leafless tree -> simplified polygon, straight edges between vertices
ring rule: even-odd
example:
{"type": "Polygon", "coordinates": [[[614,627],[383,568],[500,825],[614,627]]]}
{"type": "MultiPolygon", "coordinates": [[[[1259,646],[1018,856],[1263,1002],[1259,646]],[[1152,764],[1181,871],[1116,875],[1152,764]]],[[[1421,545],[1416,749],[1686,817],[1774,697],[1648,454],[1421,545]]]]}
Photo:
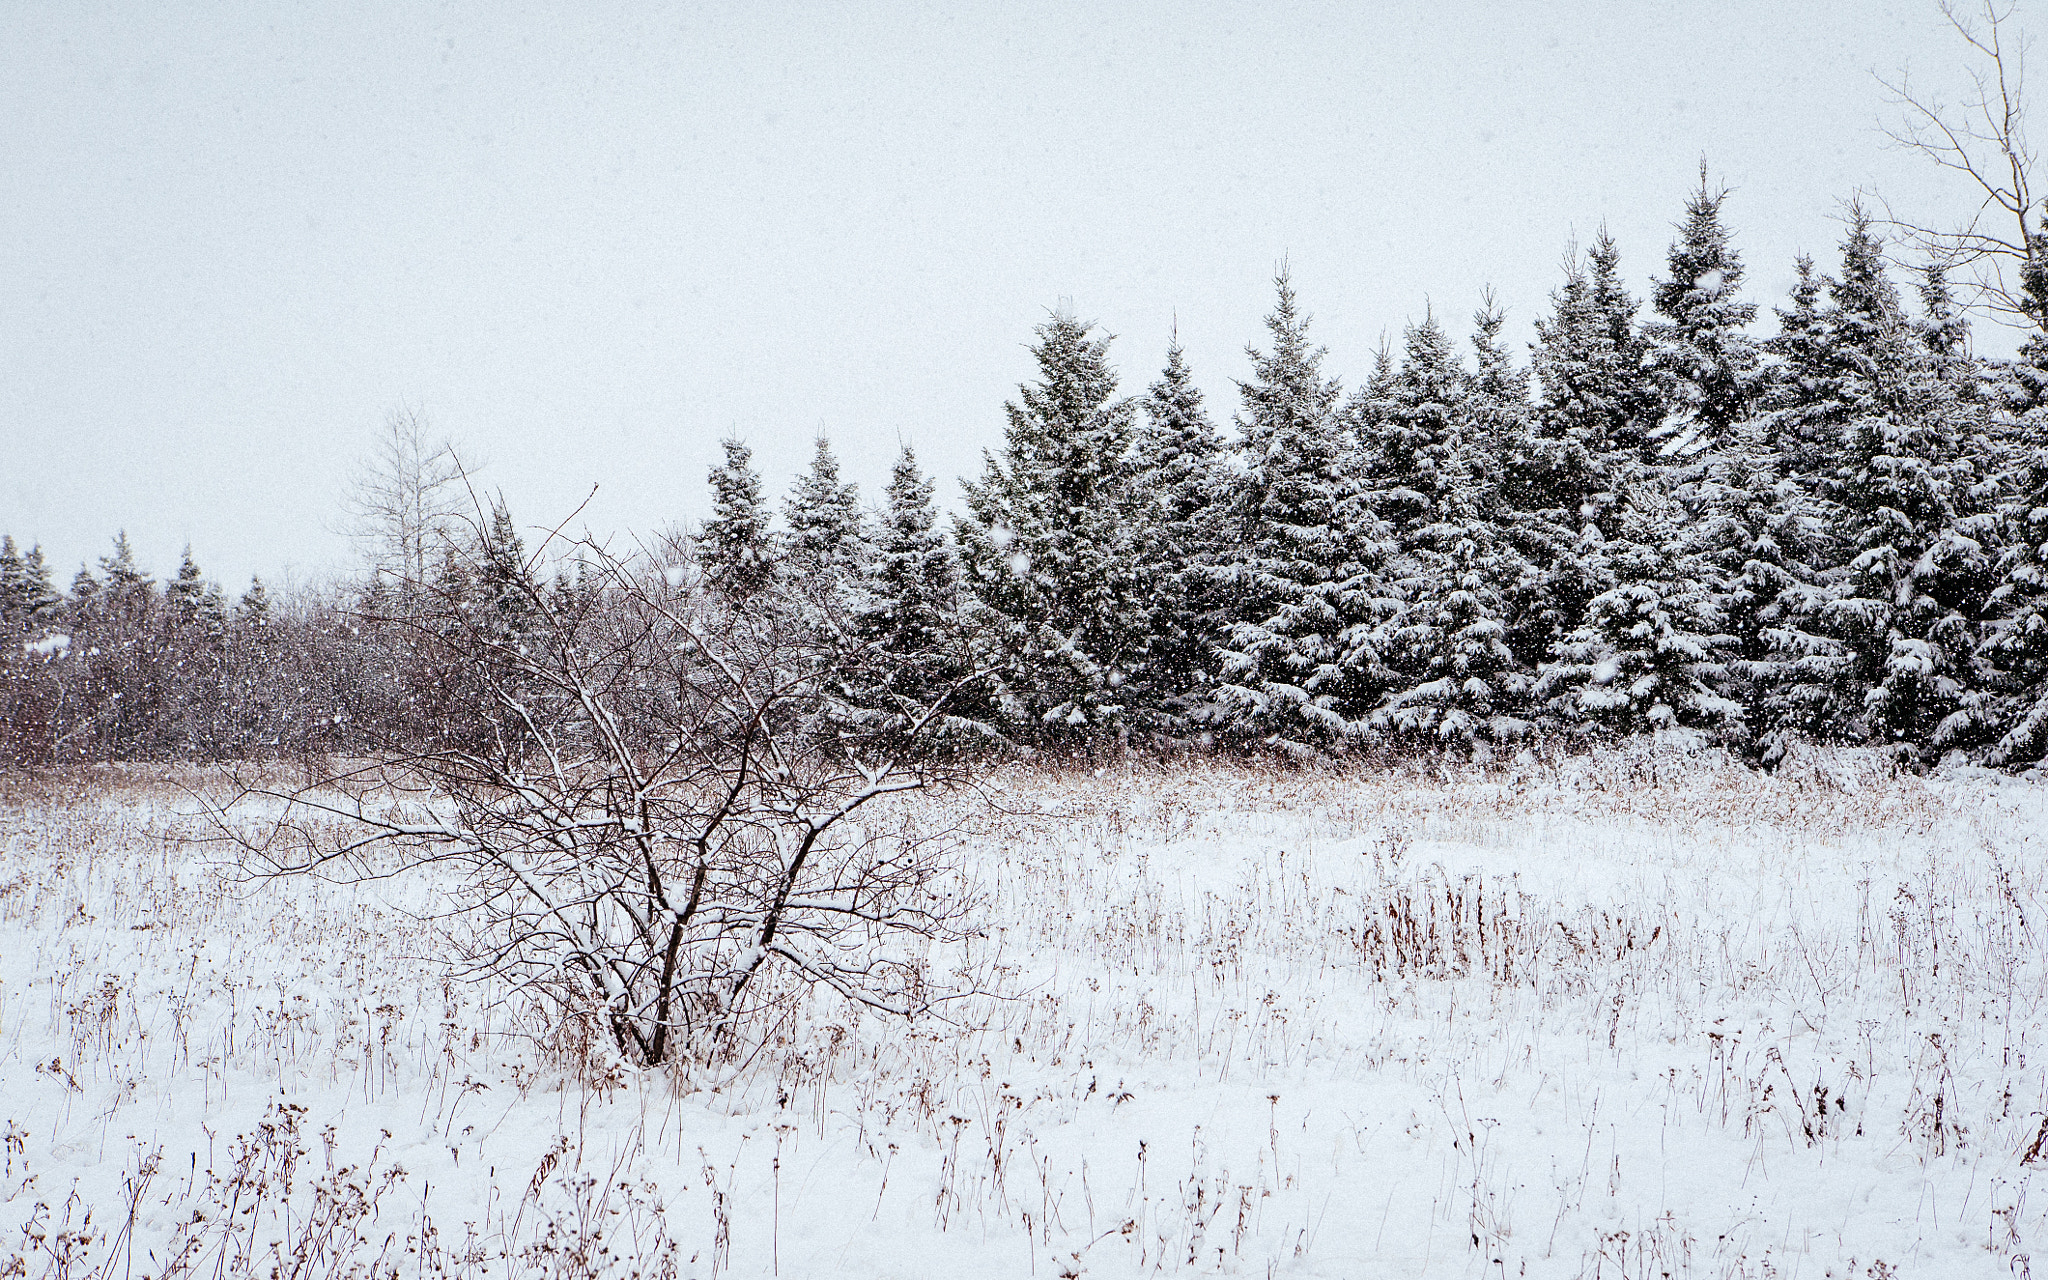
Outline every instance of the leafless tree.
{"type": "Polygon", "coordinates": [[[1947,227],[1901,217],[1886,201],[1886,220],[1907,248],[1957,273],[1955,283],[1970,290],[1969,304],[2007,325],[2048,328],[2048,316],[2039,287],[2048,241],[2044,241],[2040,207],[2030,185],[2035,156],[2027,137],[2024,74],[2027,39],[2009,23],[2015,7],[1984,0],[1975,9],[1942,0],[1939,12],[1969,48],[1968,94],[1953,102],[1920,87],[1902,70],[1895,78],[1878,77],[1900,115],[1886,131],[1897,145],[1924,155],[1939,166],[1962,176],[1974,187],[1975,209],[1965,221],[1947,227]]]}
{"type": "Polygon", "coordinates": [[[345,498],[352,532],[373,571],[412,589],[425,582],[464,510],[463,466],[452,443],[434,435],[423,414],[403,407],[389,412],[368,456],[350,478],[345,498]]]}
{"type": "Polygon", "coordinates": [[[446,661],[445,681],[470,713],[440,744],[358,766],[303,789],[252,791],[281,809],[259,839],[228,810],[221,819],[262,871],[360,877],[437,871],[456,892],[467,963],[568,1009],[595,1011],[624,1055],[647,1064],[735,1049],[751,1016],[793,992],[822,985],[863,1006],[914,1017],[939,999],[925,968],[929,940],[953,937],[967,899],[944,837],[914,825],[890,798],[959,776],[929,746],[947,722],[948,695],[879,722],[840,704],[854,666],[877,658],[838,647],[771,597],[751,596],[741,605],[703,588],[682,547],[625,560],[587,542],[574,550],[589,570],[581,586],[541,588],[529,574],[509,609],[450,600],[407,621],[446,661]]]}

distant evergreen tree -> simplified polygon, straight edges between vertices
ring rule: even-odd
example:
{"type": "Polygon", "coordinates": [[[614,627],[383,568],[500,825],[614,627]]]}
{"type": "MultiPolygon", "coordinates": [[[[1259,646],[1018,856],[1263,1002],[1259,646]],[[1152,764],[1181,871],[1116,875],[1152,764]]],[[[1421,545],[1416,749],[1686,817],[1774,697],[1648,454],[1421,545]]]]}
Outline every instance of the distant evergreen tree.
{"type": "MultiPolygon", "coordinates": [[[[920,471],[912,447],[905,445],[893,469],[870,558],[864,567],[853,628],[855,639],[880,661],[863,667],[853,696],[859,704],[892,715],[920,715],[937,699],[950,694],[971,668],[969,629],[962,608],[959,565],[939,524],[933,482],[920,471]]],[[[971,702],[956,698],[952,704],[967,711],[971,702]]]]}
{"type": "Polygon", "coordinates": [[[1476,316],[1478,371],[1468,376],[1433,319],[1409,329],[1406,357],[1378,412],[1367,421],[1364,453],[1375,500],[1396,525],[1399,550],[1389,574],[1397,582],[1403,606],[1383,632],[1379,648],[1400,679],[1373,719],[1378,727],[1448,743],[1472,744],[1518,737],[1530,727],[1520,714],[1529,683],[1508,643],[1510,596],[1523,587],[1526,564],[1509,539],[1503,489],[1508,455],[1518,447],[1527,407],[1526,384],[1497,342],[1503,316],[1490,304],[1476,316]]]}
{"type": "Polygon", "coordinates": [[[1248,346],[1254,377],[1239,384],[1243,407],[1237,420],[1247,465],[1231,503],[1231,530],[1238,548],[1217,570],[1217,580],[1236,600],[1236,617],[1221,655],[1221,694],[1239,726],[1279,744],[1309,749],[1359,738],[1369,732],[1367,717],[1388,687],[1390,675],[1374,643],[1374,630],[1396,607],[1379,575],[1392,549],[1391,531],[1370,504],[1359,479],[1360,461],[1338,419],[1340,384],[1320,371],[1325,352],[1306,337],[1309,318],[1298,305],[1286,268],[1275,279],[1277,302],[1266,321],[1273,343],[1267,353],[1248,346]]]}
{"type": "Polygon", "coordinates": [[[1795,468],[1810,465],[1821,518],[1839,540],[1841,562],[1824,568],[1816,591],[1803,592],[1778,641],[1795,659],[1785,700],[1814,717],[1798,727],[1829,736],[1933,748],[1945,737],[1968,738],[1975,719],[1971,662],[1993,572],[1978,535],[1992,527],[1976,508],[1977,471],[1970,442],[1982,436],[1983,409],[1924,340],[1927,330],[1906,318],[1869,218],[1856,210],[1843,249],[1843,277],[1827,283],[1829,305],[1809,323],[1797,296],[1791,321],[1805,327],[1787,357],[1806,403],[1795,468]]]}
{"type": "Polygon", "coordinates": [[[838,461],[825,437],[819,435],[810,471],[798,480],[787,499],[783,515],[788,526],[787,550],[790,563],[800,577],[819,584],[844,585],[857,576],[867,551],[856,484],[841,482],[838,461]]]}
{"type": "Polygon", "coordinates": [[[721,441],[726,461],[711,471],[708,478],[713,491],[713,515],[703,524],[697,539],[706,576],[715,586],[735,598],[749,597],[768,585],[774,576],[774,559],[769,537],[767,510],[763,502],[761,480],[751,467],[752,449],[734,437],[721,441]]]}
{"type": "Polygon", "coordinates": [[[1541,575],[1538,587],[1520,606],[1510,644],[1524,663],[1533,667],[1546,660],[1553,644],[1581,624],[1588,602],[1612,584],[1602,546],[1619,534],[1624,495],[1653,451],[1652,434],[1661,419],[1661,398],[1644,367],[1646,347],[1634,324],[1637,305],[1620,278],[1618,248],[1604,229],[1582,263],[1575,253],[1568,261],[1565,285],[1552,295],[1552,316],[1538,321],[1532,363],[1540,388],[1526,443],[1526,461],[1509,476],[1509,499],[1523,543],[1541,575]]]}
{"type": "Polygon", "coordinates": [[[36,620],[48,616],[61,602],[62,596],[53,585],[50,566],[46,562],[40,544],[35,544],[21,559],[19,595],[15,598],[17,605],[28,619],[36,620]]]}
{"type": "Polygon", "coordinates": [[[1228,545],[1226,522],[1232,481],[1224,439],[1205,409],[1176,336],[1169,344],[1166,366],[1144,398],[1145,423],[1137,447],[1138,485],[1147,504],[1147,576],[1157,604],[1152,641],[1144,675],[1150,703],[1166,708],[1172,719],[1188,723],[1206,719],[1215,675],[1215,656],[1230,620],[1228,598],[1214,574],[1228,545]]]}
{"type": "Polygon", "coordinates": [[[181,624],[195,621],[206,587],[204,577],[193,556],[191,548],[188,543],[184,550],[176,578],[166,586],[166,600],[171,609],[173,618],[181,624]]]}
{"type": "Polygon", "coordinates": [[[1042,737],[1086,737],[1128,724],[1152,625],[1143,558],[1143,501],[1130,454],[1136,431],[1134,403],[1116,395],[1117,379],[1107,360],[1108,337],[1091,337],[1091,327],[1063,308],[1039,327],[1034,353],[1040,379],[1020,387],[1019,400],[1008,404],[1004,449],[988,456],[982,479],[964,486],[967,514],[956,523],[968,586],[987,611],[994,639],[1005,659],[993,685],[996,707],[1010,721],[1042,737]]]}
{"type": "Polygon", "coordinates": [[[137,566],[133,552],[124,532],[117,533],[112,552],[100,558],[101,570],[106,575],[105,586],[119,596],[151,592],[155,581],[143,570],[137,566]]]}
{"type": "Polygon", "coordinates": [[[1708,563],[1688,537],[1684,509],[1662,486],[1647,480],[1626,494],[1617,535],[1602,545],[1613,585],[1590,601],[1584,623],[1556,644],[1554,661],[1543,670],[1536,689],[1554,726],[1575,737],[1604,737],[1684,729],[1697,731],[1719,741],[1740,735],[1744,708],[1722,692],[1729,678],[1725,660],[1736,640],[1721,629],[1708,563]]]}
{"type": "Polygon", "coordinates": [[[1756,318],[1756,306],[1738,299],[1737,290],[1745,270],[1720,216],[1726,192],[1709,192],[1703,166],[1700,189],[1689,198],[1678,241],[1671,246],[1668,262],[1669,278],[1655,283],[1651,299],[1662,320],[1645,326],[1646,364],[1660,385],[1666,405],[1666,420],[1653,432],[1659,455],[1676,461],[1693,457],[1723,439],[1732,425],[1748,415],[1761,371],[1760,353],[1745,329],[1756,318]]]}
{"type": "Polygon", "coordinates": [[[211,641],[218,642],[226,636],[228,617],[228,609],[224,595],[217,584],[208,582],[197,602],[194,618],[202,634],[211,641]]]}
{"type": "Polygon", "coordinates": [[[0,536],[0,623],[12,624],[25,620],[30,612],[32,592],[26,563],[11,536],[0,536]]]}
{"type": "Polygon", "coordinates": [[[527,565],[524,544],[503,495],[494,499],[490,519],[484,530],[477,558],[475,589],[476,623],[485,627],[492,639],[516,644],[527,638],[538,621],[538,590],[527,565]]]}
{"type": "Polygon", "coordinates": [[[262,628],[271,623],[271,604],[268,592],[259,576],[252,575],[250,586],[241,596],[236,610],[236,622],[243,627],[262,628]]]}
{"type": "Polygon", "coordinates": [[[102,590],[102,585],[85,564],[81,564],[71,582],[68,593],[69,600],[75,609],[82,611],[90,609],[97,601],[102,590]]]}

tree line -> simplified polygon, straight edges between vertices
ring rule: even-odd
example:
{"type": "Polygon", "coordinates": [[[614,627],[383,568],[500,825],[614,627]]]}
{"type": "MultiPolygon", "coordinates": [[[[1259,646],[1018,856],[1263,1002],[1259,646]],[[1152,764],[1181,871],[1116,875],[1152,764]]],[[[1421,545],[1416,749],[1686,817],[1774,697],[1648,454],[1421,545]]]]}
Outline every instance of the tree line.
{"type": "MultiPolygon", "coordinates": [[[[1637,734],[1679,735],[1772,760],[1796,739],[1874,745],[1921,763],[1954,751],[1991,766],[2026,767],[2048,755],[2048,270],[2028,273],[2021,294],[2034,330],[2014,360],[1979,358],[1941,267],[1916,268],[1902,288],[1873,218],[1853,207],[1835,261],[1804,260],[1763,338],[1723,205],[1702,178],[1644,306],[1624,284],[1618,248],[1604,233],[1570,258],[1525,362],[1508,350],[1492,299],[1474,316],[1465,351],[1433,314],[1410,326],[1351,390],[1332,373],[1285,267],[1227,428],[1206,405],[1177,341],[1143,394],[1123,394],[1105,335],[1064,308],[1036,328],[1036,375],[1007,406],[1003,437],[949,519],[908,447],[875,510],[864,509],[825,441],[775,514],[743,441],[726,440],[708,520],[660,549],[686,587],[776,614],[853,671],[836,696],[870,716],[947,693],[953,717],[990,737],[1055,750],[1194,740],[1314,753],[1422,749],[1483,756],[1541,740],[1593,744],[1637,734]]],[[[7,751],[21,760],[359,749],[448,731],[461,715],[457,669],[426,640],[487,615],[512,631],[604,603],[570,552],[528,551],[502,501],[463,522],[445,496],[460,471],[395,420],[382,484],[361,505],[384,523],[376,571],[354,586],[270,602],[259,584],[232,607],[191,562],[158,591],[124,544],[59,593],[37,551],[0,553],[7,751]]]]}

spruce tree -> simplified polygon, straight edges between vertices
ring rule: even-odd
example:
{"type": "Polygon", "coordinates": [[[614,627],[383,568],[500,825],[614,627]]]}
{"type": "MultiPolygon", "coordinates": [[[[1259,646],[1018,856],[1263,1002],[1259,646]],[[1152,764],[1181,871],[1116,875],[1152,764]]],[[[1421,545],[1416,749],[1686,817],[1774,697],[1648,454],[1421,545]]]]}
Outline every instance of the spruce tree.
{"type": "Polygon", "coordinates": [[[961,609],[959,565],[939,524],[933,482],[920,471],[912,448],[906,444],[892,470],[871,556],[863,568],[853,633],[872,660],[859,664],[853,692],[856,702],[887,716],[919,715],[937,699],[950,693],[970,668],[969,629],[961,609]]]}
{"type": "Polygon", "coordinates": [[[1204,407],[1176,335],[1169,345],[1166,365],[1144,399],[1145,424],[1138,443],[1139,487],[1145,502],[1147,580],[1157,602],[1152,645],[1144,676],[1149,702],[1164,707],[1172,719],[1188,724],[1205,718],[1215,676],[1214,656],[1229,622],[1227,597],[1219,587],[1214,573],[1228,545],[1226,526],[1231,481],[1224,439],[1204,407]]]}
{"type": "Polygon", "coordinates": [[[208,583],[199,598],[195,611],[195,620],[201,632],[209,641],[218,642],[225,637],[228,618],[228,609],[224,595],[217,583],[208,583]]]}
{"type": "Polygon", "coordinates": [[[866,554],[865,532],[858,505],[858,486],[840,481],[839,463],[824,435],[819,435],[810,471],[798,480],[786,500],[784,514],[788,529],[786,545],[790,564],[800,578],[819,586],[836,587],[848,583],[858,572],[866,554]]]}
{"type": "Polygon", "coordinates": [[[1809,710],[1806,731],[1915,749],[1972,736],[1975,632],[1991,588],[1991,569],[1978,535],[1990,527],[1978,507],[1979,474],[1972,445],[1982,437],[1983,408],[1926,340],[1927,328],[1908,319],[1885,271],[1882,248],[1868,217],[1856,209],[1843,248],[1842,276],[1827,283],[1828,304],[1787,361],[1809,402],[1803,419],[1821,512],[1839,548],[1812,590],[1800,591],[1780,643],[1793,660],[1783,695],[1788,704],[1809,710]]]}
{"type": "Polygon", "coordinates": [[[173,618],[181,624],[192,622],[196,619],[200,602],[205,592],[205,580],[193,556],[191,548],[188,543],[184,550],[177,576],[166,588],[166,600],[171,609],[173,618]]]}
{"type": "Polygon", "coordinates": [[[1625,493],[1617,535],[1602,546],[1613,585],[1589,601],[1584,622],[1555,645],[1553,661],[1544,668],[1535,687],[1553,726],[1576,737],[1612,737],[1635,733],[1689,730],[1721,742],[1740,738],[1744,707],[1724,692],[1730,676],[1725,661],[1736,640],[1722,630],[1709,565],[1688,532],[1686,512],[1652,477],[1625,493]]]}
{"type": "Polygon", "coordinates": [[[89,611],[99,600],[103,587],[87,565],[81,563],[69,586],[68,599],[74,609],[82,612],[89,611]]]}
{"type": "Polygon", "coordinates": [[[136,564],[134,554],[124,531],[118,532],[110,555],[100,557],[100,566],[106,576],[105,585],[118,596],[150,593],[154,586],[154,580],[136,564]]]}
{"type": "Polygon", "coordinates": [[[1525,500],[1529,509],[1549,510],[1561,525],[1575,531],[1592,522],[1609,535],[1618,531],[1619,495],[1630,479],[1632,464],[1652,455],[1651,437],[1661,417],[1661,400],[1644,367],[1647,346],[1633,323],[1637,306],[1619,277],[1619,249],[1603,228],[1582,269],[1575,254],[1569,262],[1566,284],[1553,295],[1553,315],[1538,322],[1532,362],[1541,389],[1534,426],[1547,446],[1537,457],[1541,488],[1525,500]]]}
{"type": "Polygon", "coordinates": [[[713,514],[701,527],[697,540],[704,572],[712,584],[734,598],[747,598],[771,583],[775,567],[761,482],[751,465],[752,449],[735,437],[721,441],[726,461],[708,474],[713,494],[713,514]]]}
{"type": "Polygon", "coordinates": [[[478,610],[473,620],[496,641],[520,644],[538,622],[538,591],[527,565],[523,542],[503,495],[494,498],[490,520],[484,531],[479,549],[475,587],[478,610]]]}
{"type": "Polygon", "coordinates": [[[33,620],[45,617],[61,603],[62,596],[53,585],[50,567],[46,561],[40,545],[36,543],[21,559],[21,594],[19,601],[25,609],[26,618],[33,620]]]}
{"type": "Polygon", "coordinates": [[[260,629],[268,626],[271,619],[271,600],[260,576],[252,575],[250,586],[241,596],[236,610],[236,622],[241,626],[260,629]]]}
{"type": "Polygon", "coordinates": [[[1749,412],[1761,371],[1760,353],[1745,329],[1756,317],[1756,306],[1737,297],[1745,269],[1720,216],[1726,193],[1709,191],[1703,166],[1700,189],[1691,196],[1668,258],[1669,278],[1655,282],[1651,299],[1662,320],[1645,326],[1647,366],[1660,385],[1666,405],[1665,420],[1653,433],[1660,457],[1676,460],[1694,457],[1716,443],[1749,412]]]}
{"type": "Polygon", "coordinates": [[[1008,406],[1003,451],[987,456],[983,478],[964,486],[967,512],[957,523],[967,584],[985,610],[1004,661],[993,686],[999,712],[1025,731],[1042,736],[1084,738],[1128,724],[1139,689],[1131,680],[1145,662],[1152,621],[1142,555],[1143,503],[1130,453],[1136,432],[1135,404],[1117,395],[1117,379],[1107,360],[1108,337],[1092,337],[1092,327],[1063,308],[1038,328],[1033,354],[1040,373],[1008,406]]]}
{"type": "Polygon", "coordinates": [[[1625,494],[1654,451],[1650,438],[1661,418],[1661,399],[1644,367],[1646,347],[1634,324],[1637,305],[1620,278],[1618,248],[1604,229],[1582,263],[1576,252],[1568,259],[1566,284],[1554,294],[1552,316],[1539,322],[1531,361],[1540,387],[1526,443],[1526,462],[1510,476],[1509,499],[1521,538],[1541,576],[1518,613],[1510,643],[1525,666],[1540,667],[1556,642],[1582,624],[1589,601],[1613,584],[1604,544],[1620,534],[1625,494]]]}
{"type": "Polygon", "coordinates": [[[1276,306],[1265,320],[1272,339],[1269,351],[1248,347],[1254,376],[1239,383],[1243,407],[1237,420],[1247,465],[1231,501],[1230,524],[1237,548],[1217,569],[1217,581],[1236,600],[1236,617],[1220,656],[1222,695],[1238,726],[1278,744],[1308,750],[1359,738],[1370,732],[1367,717],[1387,688],[1388,677],[1373,632],[1394,606],[1379,575],[1391,548],[1390,530],[1368,503],[1359,478],[1360,461],[1338,418],[1340,383],[1321,374],[1324,349],[1312,345],[1285,267],[1276,278],[1276,306]]]}
{"type": "Polygon", "coordinates": [[[0,536],[0,622],[13,623],[24,619],[28,612],[29,591],[26,565],[11,536],[0,536]]]}
{"type": "Polygon", "coordinates": [[[1477,371],[1465,376],[1433,320],[1410,330],[1407,358],[1366,442],[1368,467],[1384,509],[1400,518],[1398,553],[1389,575],[1399,583],[1402,610],[1384,630],[1381,647],[1400,682],[1373,719],[1388,730],[1468,746],[1520,736],[1529,726],[1520,714],[1529,681],[1509,643],[1510,598],[1524,591],[1532,575],[1512,540],[1503,496],[1508,460],[1519,449],[1527,411],[1526,384],[1497,340],[1504,317],[1490,301],[1475,318],[1477,371]]]}

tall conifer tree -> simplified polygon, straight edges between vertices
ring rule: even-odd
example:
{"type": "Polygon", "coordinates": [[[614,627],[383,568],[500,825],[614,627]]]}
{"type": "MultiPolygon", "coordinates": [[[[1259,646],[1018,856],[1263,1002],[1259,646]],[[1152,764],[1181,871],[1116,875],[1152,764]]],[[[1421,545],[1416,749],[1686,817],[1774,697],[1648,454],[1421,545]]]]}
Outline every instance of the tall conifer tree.
{"type": "Polygon", "coordinates": [[[1146,659],[1152,612],[1142,558],[1143,504],[1131,452],[1136,430],[1135,404],[1117,394],[1117,378],[1107,359],[1109,336],[1094,337],[1092,328],[1063,306],[1038,328],[1033,354],[1039,373],[1008,406],[1004,448],[988,456],[981,480],[964,485],[967,511],[957,525],[968,586],[987,612],[992,635],[1004,658],[994,685],[1000,713],[1027,733],[1054,738],[1086,738],[1127,724],[1138,689],[1131,681],[1146,659]]]}
{"type": "Polygon", "coordinates": [[[1239,549],[1218,570],[1218,580],[1236,599],[1237,617],[1221,655],[1223,694],[1241,726],[1274,742],[1307,748],[1357,738],[1368,732],[1367,717],[1388,687],[1388,673],[1374,642],[1374,629],[1395,607],[1379,574],[1391,550],[1391,533],[1364,497],[1356,452],[1338,418],[1340,384],[1322,373],[1323,348],[1313,346],[1285,268],[1276,278],[1276,306],[1267,319],[1272,345],[1265,353],[1250,346],[1254,377],[1239,384],[1244,407],[1237,419],[1247,465],[1231,504],[1232,525],[1239,549]]]}
{"type": "Polygon", "coordinates": [[[697,541],[705,574],[712,584],[735,598],[747,598],[767,586],[774,576],[774,562],[769,540],[768,513],[763,501],[761,480],[752,467],[752,449],[735,437],[721,441],[725,462],[708,473],[713,495],[713,512],[700,529],[697,541]]]}

